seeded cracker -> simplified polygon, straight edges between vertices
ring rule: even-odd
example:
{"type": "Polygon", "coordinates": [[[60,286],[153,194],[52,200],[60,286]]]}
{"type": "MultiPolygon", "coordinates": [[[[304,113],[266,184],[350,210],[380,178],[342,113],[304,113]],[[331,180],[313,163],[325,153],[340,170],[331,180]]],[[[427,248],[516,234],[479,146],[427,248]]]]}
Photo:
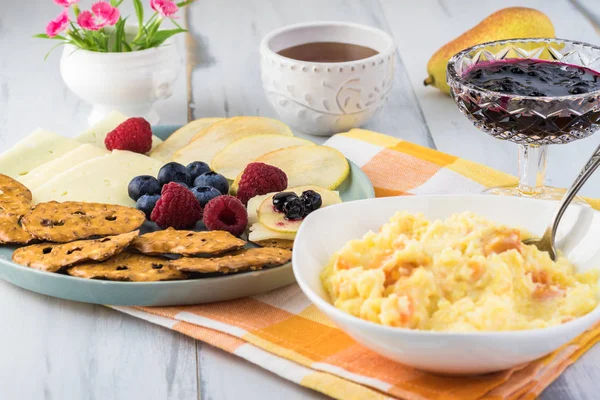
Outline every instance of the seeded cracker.
{"type": "Polygon", "coordinates": [[[139,231],[135,231],[129,233],[92,240],[81,240],[63,244],[42,243],[19,248],[13,254],[12,258],[14,262],[33,268],[50,272],[57,272],[63,268],[69,266],[79,263],[89,261],[103,261],[123,251],[138,235],[139,231]]]}
{"type": "Polygon", "coordinates": [[[169,260],[161,257],[148,256],[126,252],[124,252],[103,262],[97,263],[86,263],[69,268],[66,272],[70,275],[82,278],[118,281],[143,282],[178,280],[186,279],[188,275],[175,269],[169,265],[169,260]]]}
{"type": "Polygon", "coordinates": [[[242,248],[247,243],[225,231],[207,231],[201,232],[178,230],[170,228],[161,231],[157,231],[145,234],[135,239],[131,246],[141,253],[150,255],[165,254],[176,254],[186,256],[209,255],[215,255],[242,248]]]}
{"type": "Polygon", "coordinates": [[[28,244],[35,239],[27,232],[23,229],[20,223],[21,216],[15,215],[0,215],[0,244],[28,244]]]}
{"type": "Polygon", "coordinates": [[[288,250],[275,248],[254,248],[239,250],[225,256],[213,258],[192,258],[186,257],[174,260],[169,264],[181,271],[189,272],[206,273],[221,272],[223,273],[262,269],[264,267],[270,267],[282,265],[291,261],[292,252],[288,250]]]}
{"type": "Polygon", "coordinates": [[[26,187],[17,181],[5,175],[0,174],[0,215],[10,214],[13,215],[22,215],[28,211],[32,204],[32,194],[26,187]]]}
{"type": "Polygon", "coordinates": [[[131,208],[122,206],[96,203],[74,202],[66,202],[60,203],[52,201],[35,205],[28,214],[23,217],[22,224],[26,231],[36,238],[42,240],[61,243],[98,236],[116,235],[133,231],[139,228],[145,220],[145,214],[141,211],[131,208]]]}
{"type": "Polygon", "coordinates": [[[27,188],[17,181],[5,175],[0,174],[0,244],[27,244],[33,240],[32,236],[23,229],[21,225],[21,216],[29,211],[32,204],[32,194],[27,188]]]}
{"type": "Polygon", "coordinates": [[[294,241],[293,240],[281,239],[263,239],[265,240],[254,241],[255,244],[261,247],[279,248],[280,249],[292,250],[294,241]]]}

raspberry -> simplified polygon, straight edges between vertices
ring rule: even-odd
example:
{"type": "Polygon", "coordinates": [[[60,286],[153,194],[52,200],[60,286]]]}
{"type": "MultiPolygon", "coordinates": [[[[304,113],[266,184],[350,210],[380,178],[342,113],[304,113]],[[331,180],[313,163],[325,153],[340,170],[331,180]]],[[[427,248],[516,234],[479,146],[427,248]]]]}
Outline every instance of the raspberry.
{"type": "Polygon", "coordinates": [[[248,215],[244,206],[239,200],[232,196],[224,195],[215,198],[209,201],[204,209],[204,214],[203,221],[206,227],[210,230],[222,230],[227,231],[236,236],[240,236],[246,229],[248,222],[248,215]]]}
{"type": "Polygon", "coordinates": [[[114,150],[126,150],[143,154],[149,152],[152,146],[152,132],[150,124],[143,118],[130,118],[123,122],[107,135],[104,142],[107,149],[111,151],[114,150]]]}
{"type": "Polygon", "coordinates": [[[254,162],[247,165],[240,179],[237,196],[243,204],[247,204],[250,199],[258,195],[262,195],[273,192],[279,192],[286,189],[288,182],[286,174],[280,169],[274,166],[258,162],[254,162]]]}
{"type": "Polygon", "coordinates": [[[164,229],[168,227],[172,227],[176,229],[188,229],[193,227],[202,217],[202,209],[199,202],[191,191],[183,186],[175,182],[171,182],[163,186],[160,199],[157,202],[151,214],[151,220],[164,229]]]}

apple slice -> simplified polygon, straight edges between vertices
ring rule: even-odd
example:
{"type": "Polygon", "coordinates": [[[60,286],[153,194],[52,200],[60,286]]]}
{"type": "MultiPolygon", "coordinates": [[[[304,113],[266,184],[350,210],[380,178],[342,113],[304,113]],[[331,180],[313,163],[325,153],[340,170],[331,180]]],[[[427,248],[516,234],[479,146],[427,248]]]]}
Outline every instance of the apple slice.
{"type": "Polygon", "coordinates": [[[259,221],[257,212],[259,207],[266,198],[270,196],[272,197],[275,193],[269,193],[265,195],[259,195],[254,197],[249,200],[247,205],[248,219],[248,225],[251,226],[259,221]]]}
{"type": "Polygon", "coordinates": [[[261,156],[270,152],[284,148],[295,146],[317,146],[314,143],[308,140],[295,137],[275,134],[262,134],[242,138],[230,144],[218,153],[213,159],[211,163],[211,169],[230,180],[234,180],[245,168],[250,163],[261,156]]]}
{"type": "Polygon", "coordinates": [[[293,134],[289,127],[281,122],[270,118],[242,116],[238,117],[229,118],[211,125],[194,136],[189,143],[174,154],[173,160],[182,164],[186,165],[194,161],[202,161],[210,165],[214,156],[230,144],[241,138],[254,135],[265,134],[275,134],[293,136],[293,134]]]}
{"type": "MultiPolygon", "coordinates": [[[[350,170],[348,162],[343,154],[337,150],[326,146],[296,146],[285,148],[268,153],[254,160],[254,162],[260,162],[275,166],[281,169],[286,173],[288,180],[288,187],[294,187],[306,185],[312,185],[329,189],[336,189],[347,177],[350,170]]],[[[230,190],[232,194],[236,194],[242,174],[240,174],[233,183],[230,190]]]]}
{"type": "MultiPolygon", "coordinates": [[[[269,194],[261,203],[257,211],[259,222],[263,224],[266,228],[277,232],[288,233],[296,233],[302,223],[302,219],[298,220],[290,220],[286,219],[284,213],[277,211],[273,205],[272,201],[274,194],[269,194]]],[[[315,186],[302,186],[286,190],[300,195],[307,190],[313,190],[321,195],[322,200],[322,204],[321,208],[331,205],[341,203],[342,201],[337,192],[315,186]]]]}
{"type": "Polygon", "coordinates": [[[197,134],[215,123],[225,120],[222,118],[202,118],[193,121],[185,125],[171,134],[166,140],[154,148],[150,154],[150,157],[166,162],[171,161],[175,152],[187,145],[197,134]]]}
{"type": "Polygon", "coordinates": [[[248,240],[252,242],[259,242],[267,240],[289,240],[293,241],[295,239],[296,233],[288,233],[280,232],[269,229],[259,222],[256,222],[250,226],[248,240]]]}

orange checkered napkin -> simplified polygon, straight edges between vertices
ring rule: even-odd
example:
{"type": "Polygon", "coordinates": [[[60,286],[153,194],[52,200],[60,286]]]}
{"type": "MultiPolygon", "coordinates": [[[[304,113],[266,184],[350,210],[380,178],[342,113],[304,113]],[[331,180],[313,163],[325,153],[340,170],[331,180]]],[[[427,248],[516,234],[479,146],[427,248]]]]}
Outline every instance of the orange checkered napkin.
{"type": "MultiPolygon", "coordinates": [[[[382,399],[397,398],[415,400],[533,399],[600,338],[600,324],[549,356],[511,370],[475,377],[442,377],[422,372],[391,361],[359,345],[335,326],[306,298],[297,285],[292,285],[256,296],[232,301],[192,306],[168,307],[113,307],[116,309],[206,342],[254,363],[290,381],[340,399],[382,399]]],[[[340,150],[368,174],[374,184],[377,196],[436,193],[474,193],[486,187],[514,183],[515,178],[484,166],[433,150],[369,131],[356,129],[332,138],[326,144],[340,150]]]]}

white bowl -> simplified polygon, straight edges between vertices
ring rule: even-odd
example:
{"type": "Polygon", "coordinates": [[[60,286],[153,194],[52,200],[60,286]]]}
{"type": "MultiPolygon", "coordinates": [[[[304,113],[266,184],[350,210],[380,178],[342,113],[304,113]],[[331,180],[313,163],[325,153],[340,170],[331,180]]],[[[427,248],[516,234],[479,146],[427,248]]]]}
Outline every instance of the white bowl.
{"type": "Polygon", "coordinates": [[[286,26],[266,35],[260,44],[262,84],[269,102],[283,121],[297,130],[314,135],[330,135],[363,125],[384,105],[387,95],[393,84],[395,61],[395,45],[390,35],[376,28],[347,22],[312,22],[286,26]],[[311,42],[339,42],[367,46],[379,52],[375,55],[361,60],[335,63],[307,62],[280,56],[277,52],[290,47],[311,42]]]}
{"type": "MultiPolygon", "coordinates": [[[[375,231],[397,211],[422,212],[430,219],[444,218],[456,212],[471,211],[497,222],[526,229],[535,234],[542,234],[558,203],[541,200],[487,195],[434,195],[432,196],[394,197],[350,202],[322,209],[310,215],[302,224],[295,241],[292,265],[297,282],[311,301],[345,332],[361,344],[386,357],[406,365],[432,372],[447,374],[473,374],[486,373],[510,368],[533,360],[552,352],[573,339],[600,321],[600,307],[581,317],[561,325],[546,328],[520,331],[459,333],[422,331],[383,326],[360,319],[335,308],[328,300],[320,280],[320,274],[332,254],[343,246],[348,240],[359,238],[370,229],[375,231]]],[[[563,217],[558,234],[558,246],[577,267],[580,272],[600,266],[600,247],[597,242],[600,235],[600,214],[589,207],[571,206],[563,217]]]]}

